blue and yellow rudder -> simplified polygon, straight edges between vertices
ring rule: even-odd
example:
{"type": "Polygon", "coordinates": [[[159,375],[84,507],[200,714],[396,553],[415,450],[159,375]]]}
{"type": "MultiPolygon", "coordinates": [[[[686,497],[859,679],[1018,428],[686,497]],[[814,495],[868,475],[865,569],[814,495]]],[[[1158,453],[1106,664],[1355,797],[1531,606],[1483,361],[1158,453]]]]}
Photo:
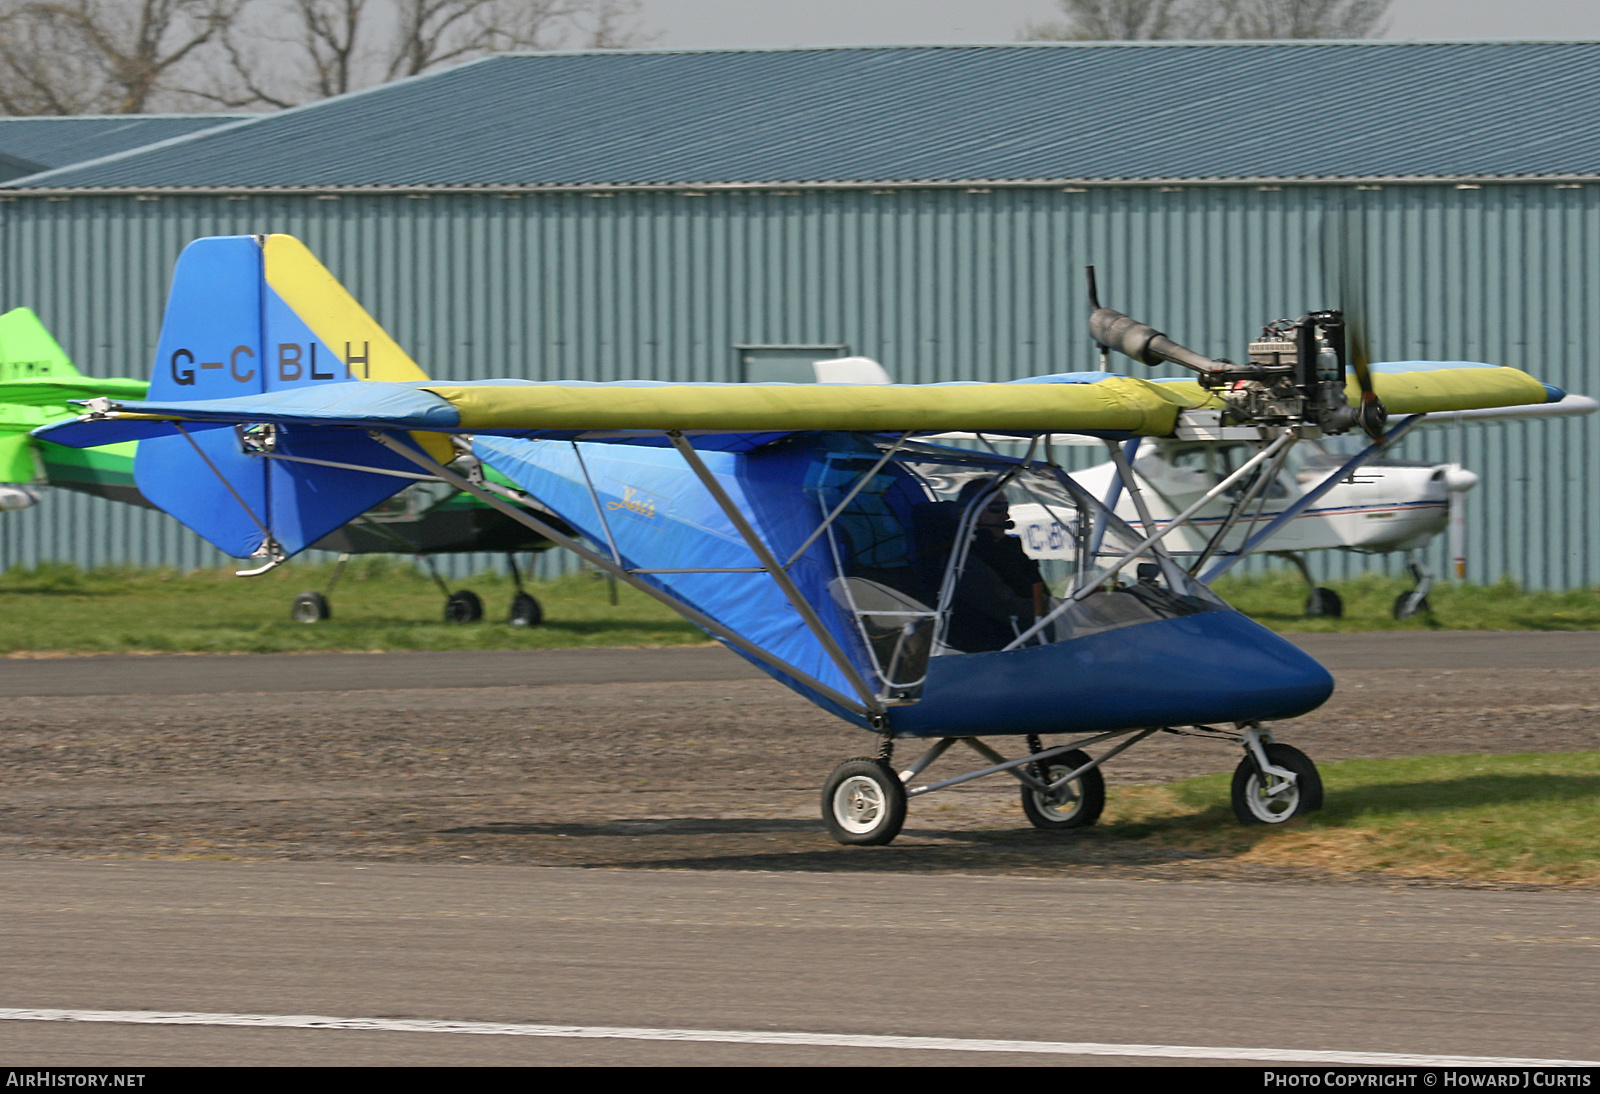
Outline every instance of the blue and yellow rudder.
{"type": "MultiPolygon", "coordinates": [[[[148,399],[177,402],[255,395],[308,386],[366,380],[423,381],[427,375],[298,240],[286,235],[207,237],[188,244],[177,261],[154,364],[148,399]]],[[[272,436],[246,440],[237,429],[184,427],[180,422],[172,435],[142,440],[134,466],[137,485],[149,500],[234,557],[259,556],[269,535],[286,556],[298,552],[405,486],[405,479],[298,462],[295,458],[409,470],[416,468],[362,434],[309,426],[280,427],[272,436]]],[[[437,458],[450,459],[447,439],[436,435],[412,435],[437,458]]]]}

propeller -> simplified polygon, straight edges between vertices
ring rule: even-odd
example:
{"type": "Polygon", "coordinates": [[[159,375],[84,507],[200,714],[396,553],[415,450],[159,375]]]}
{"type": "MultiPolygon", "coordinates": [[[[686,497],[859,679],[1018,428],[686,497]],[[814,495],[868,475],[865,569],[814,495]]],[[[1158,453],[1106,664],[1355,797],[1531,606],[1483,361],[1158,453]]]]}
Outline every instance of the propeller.
{"type": "Polygon", "coordinates": [[[1330,280],[1335,287],[1344,324],[1344,354],[1346,362],[1355,375],[1360,395],[1360,403],[1357,412],[1359,425],[1372,440],[1379,441],[1384,438],[1388,412],[1375,392],[1371,373],[1365,288],[1366,276],[1364,215],[1353,220],[1343,210],[1324,221],[1329,230],[1324,239],[1324,254],[1334,260],[1335,268],[1330,280]]]}
{"type": "Polygon", "coordinates": [[[1457,463],[1449,464],[1443,478],[1448,494],[1448,528],[1449,548],[1456,581],[1464,581],[1466,574],[1466,516],[1465,495],[1479,483],[1481,477],[1457,463]]]}

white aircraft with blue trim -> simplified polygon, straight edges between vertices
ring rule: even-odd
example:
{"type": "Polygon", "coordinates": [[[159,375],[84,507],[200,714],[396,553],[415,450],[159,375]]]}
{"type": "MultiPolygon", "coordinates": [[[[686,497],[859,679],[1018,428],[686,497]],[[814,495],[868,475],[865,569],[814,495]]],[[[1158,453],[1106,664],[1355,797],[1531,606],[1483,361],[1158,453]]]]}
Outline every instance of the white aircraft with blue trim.
{"type": "Polygon", "coordinates": [[[271,569],[413,481],[439,482],[466,492],[679,613],[819,707],[874,735],[876,752],[840,763],[822,788],[823,821],[844,844],[886,844],[902,829],[909,800],[997,773],[1016,778],[1028,822],[1063,833],[1095,823],[1106,800],[1101,766],[1157,732],[1183,732],[1230,741],[1243,749],[1233,782],[1234,813],[1245,824],[1278,824],[1320,807],[1324,792],[1314,763],[1269,727],[1317,708],[1333,691],[1332,676],[1299,648],[1227,606],[1167,546],[1207,500],[1157,523],[1129,459],[1130,446],[1203,428],[1257,428],[1262,449],[1212,488],[1220,496],[1300,439],[1362,429],[1376,440],[1339,469],[1346,475],[1427,413],[1552,403],[1561,395],[1519,370],[1484,366],[1373,373],[1358,354],[1347,363],[1339,313],[1314,313],[1298,322],[1293,360],[1239,365],[1209,361],[1107,308],[1090,317],[1096,339],[1145,361],[1182,359],[1200,374],[1197,383],[1158,383],[1100,372],[1043,376],[1014,382],[910,385],[431,380],[296,239],[277,235],[198,239],[179,256],[147,400],[89,399],[85,416],[35,433],[71,447],[138,440],[135,474],[141,494],[228,553],[271,569]],[[1066,433],[1105,441],[1141,524],[1137,527],[1057,463],[1051,438],[1066,433]],[[1003,524],[1009,506],[1040,505],[1074,544],[1070,570],[1052,590],[1003,524]],[[953,448],[933,439],[953,431],[1026,439],[1021,455],[953,448]],[[957,744],[978,753],[984,766],[928,782],[922,775],[957,744]],[[902,767],[892,758],[897,741],[921,742],[922,752],[902,767]],[[1009,738],[1027,749],[1008,758],[993,745],[1009,738]]]}

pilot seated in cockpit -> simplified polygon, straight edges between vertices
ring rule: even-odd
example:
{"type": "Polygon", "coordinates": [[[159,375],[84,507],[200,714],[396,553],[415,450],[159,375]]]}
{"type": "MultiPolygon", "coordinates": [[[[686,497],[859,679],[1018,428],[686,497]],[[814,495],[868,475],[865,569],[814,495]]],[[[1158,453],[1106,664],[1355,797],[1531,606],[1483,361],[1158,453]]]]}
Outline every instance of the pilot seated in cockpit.
{"type": "Polygon", "coordinates": [[[1013,525],[1009,518],[1009,502],[1003,491],[994,490],[992,481],[978,480],[965,484],[958,498],[957,511],[963,513],[974,500],[984,507],[978,513],[966,562],[954,591],[947,643],[965,652],[1002,650],[1043,613],[1047,599],[1047,589],[1038,562],[1025,553],[1020,538],[1006,534],[1013,525]]]}

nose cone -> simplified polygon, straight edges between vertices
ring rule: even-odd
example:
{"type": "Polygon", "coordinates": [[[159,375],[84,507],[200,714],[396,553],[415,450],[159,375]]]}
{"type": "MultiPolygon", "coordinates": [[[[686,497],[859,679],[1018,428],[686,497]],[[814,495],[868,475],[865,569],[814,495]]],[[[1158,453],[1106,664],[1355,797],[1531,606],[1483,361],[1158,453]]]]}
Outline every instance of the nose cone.
{"type": "Polygon", "coordinates": [[[1163,721],[1154,716],[1164,712],[1171,715],[1182,709],[1192,722],[1207,723],[1275,720],[1299,716],[1319,707],[1333,692],[1334,680],[1325,668],[1298,647],[1235,611],[1218,611],[1161,622],[1161,633],[1138,637],[1146,657],[1158,649],[1164,665],[1137,690],[1148,698],[1147,724],[1183,724],[1173,718],[1163,721]]]}
{"type": "Polygon", "coordinates": [[[1443,480],[1447,490],[1453,493],[1464,493],[1476,487],[1480,481],[1479,475],[1458,465],[1451,465],[1444,473],[1443,480]]]}
{"type": "Polygon", "coordinates": [[[1335,686],[1327,670],[1294,645],[1237,612],[1226,610],[1149,622],[1045,646],[1005,652],[933,658],[921,703],[890,709],[890,721],[897,734],[921,736],[1101,732],[1118,729],[1274,720],[1306,714],[1326,701],[1335,686]]]}

